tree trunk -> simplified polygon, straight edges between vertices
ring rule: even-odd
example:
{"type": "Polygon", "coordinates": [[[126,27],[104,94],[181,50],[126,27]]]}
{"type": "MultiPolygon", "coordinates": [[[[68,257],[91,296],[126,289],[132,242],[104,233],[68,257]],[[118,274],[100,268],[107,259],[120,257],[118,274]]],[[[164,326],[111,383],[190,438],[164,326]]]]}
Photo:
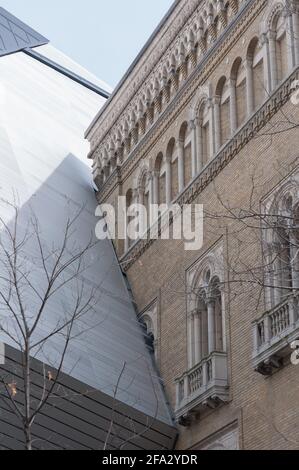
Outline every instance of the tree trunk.
{"type": "Polygon", "coordinates": [[[31,427],[30,404],[31,389],[30,370],[30,348],[29,341],[27,339],[24,354],[24,374],[25,408],[25,420],[24,429],[26,444],[26,450],[32,450],[32,444],[31,427]]]}

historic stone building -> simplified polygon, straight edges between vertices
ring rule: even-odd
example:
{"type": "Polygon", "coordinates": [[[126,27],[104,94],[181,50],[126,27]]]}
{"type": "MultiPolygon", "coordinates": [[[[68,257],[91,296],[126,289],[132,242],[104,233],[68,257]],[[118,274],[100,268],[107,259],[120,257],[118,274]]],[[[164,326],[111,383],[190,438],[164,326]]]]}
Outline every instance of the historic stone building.
{"type": "Polygon", "coordinates": [[[298,403],[299,369],[290,360],[292,342],[299,337],[298,292],[299,283],[298,234],[299,171],[298,167],[299,115],[296,92],[299,60],[299,2],[290,0],[176,0],[109,100],[93,121],[86,134],[91,146],[89,158],[93,160],[94,180],[98,188],[98,201],[117,205],[118,196],[126,196],[128,207],[131,202],[179,204],[202,203],[205,211],[203,248],[198,251],[185,251],[183,241],[142,239],[135,242],[116,240],[115,245],[122,266],[128,277],[138,310],[154,340],[156,358],[180,431],[177,447],[181,449],[299,449],[299,414],[298,403]]]}

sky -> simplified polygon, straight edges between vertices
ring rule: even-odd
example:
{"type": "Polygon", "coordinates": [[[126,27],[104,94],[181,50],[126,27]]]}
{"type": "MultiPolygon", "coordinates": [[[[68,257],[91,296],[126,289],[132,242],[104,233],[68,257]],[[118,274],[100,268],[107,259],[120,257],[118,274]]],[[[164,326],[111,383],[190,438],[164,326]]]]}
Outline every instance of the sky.
{"type": "Polygon", "coordinates": [[[46,1],[36,0],[0,0],[0,6],[6,9],[50,40],[52,44],[112,87],[116,86],[142,47],[171,5],[174,0],[50,0],[46,1]]]}

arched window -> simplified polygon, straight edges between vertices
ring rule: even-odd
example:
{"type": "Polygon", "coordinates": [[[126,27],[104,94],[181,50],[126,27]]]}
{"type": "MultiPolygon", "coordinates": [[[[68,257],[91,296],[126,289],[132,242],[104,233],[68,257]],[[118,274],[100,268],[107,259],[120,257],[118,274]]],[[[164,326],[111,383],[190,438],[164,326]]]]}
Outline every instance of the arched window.
{"type": "Polygon", "coordinates": [[[282,8],[280,12],[273,15],[273,17],[268,20],[268,28],[269,55],[271,71],[270,70],[271,80],[271,88],[273,89],[287,76],[293,65],[294,59],[294,45],[293,28],[289,26],[290,16],[286,14],[285,8],[282,8]]]}
{"type": "Polygon", "coordinates": [[[288,74],[289,69],[288,60],[289,53],[288,49],[287,28],[286,17],[282,12],[275,20],[273,24],[275,29],[276,37],[276,55],[277,77],[277,83],[281,82],[288,74]]]}
{"type": "Polygon", "coordinates": [[[247,53],[247,59],[246,63],[247,71],[247,104],[248,116],[254,111],[259,108],[264,101],[266,96],[265,84],[264,67],[264,60],[263,51],[259,44],[258,38],[256,37],[250,42],[247,53]]]}
{"type": "Polygon", "coordinates": [[[215,276],[211,277],[211,270],[207,269],[197,278],[193,287],[190,302],[191,311],[188,318],[189,326],[188,330],[189,356],[190,368],[194,367],[214,352],[224,352],[223,325],[223,319],[222,296],[219,277],[215,276]]]}

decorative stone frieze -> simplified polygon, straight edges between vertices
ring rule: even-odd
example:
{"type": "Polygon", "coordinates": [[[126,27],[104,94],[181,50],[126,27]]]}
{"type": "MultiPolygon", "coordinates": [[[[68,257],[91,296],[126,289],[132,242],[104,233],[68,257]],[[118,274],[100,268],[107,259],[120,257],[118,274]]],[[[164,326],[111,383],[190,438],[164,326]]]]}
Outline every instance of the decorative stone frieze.
{"type": "Polygon", "coordinates": [[[154,39],[130,73],[128,78],[108,103],[86,134],[92,146],[89,158],[102,160],[111,143],[116,144],[120,137],[121,143],[126,145],[129,137],[133,144],[127,148],[127,159],[136,144],[151,127],[154,121],[154,115],[159,116],[168,105],[170,98],[170,93],[175,97],[182,84],[186,81],[192,70],[214,44],[219,34],[229,25],[227,11],[230,7],[236,16],[240,3],[240,8],[253,0],[230,1],[225,4],[222,0],[180,0],[154,39]],[[143,133],[135,132],[139,127],[143,129],[143,133]],[[135,120],[131,118],[132,114],[140,117],[135,120]],[[145,114],[148,118],[146,125],[143,119],[145,114]],[[143,109],[144,115],[140,116],[139,109],[143,109]],[[222,24],[222,28],[218,28],[217,24],[222,24]],[[133,134],[138,137],[132,139],[133,134]]]}

